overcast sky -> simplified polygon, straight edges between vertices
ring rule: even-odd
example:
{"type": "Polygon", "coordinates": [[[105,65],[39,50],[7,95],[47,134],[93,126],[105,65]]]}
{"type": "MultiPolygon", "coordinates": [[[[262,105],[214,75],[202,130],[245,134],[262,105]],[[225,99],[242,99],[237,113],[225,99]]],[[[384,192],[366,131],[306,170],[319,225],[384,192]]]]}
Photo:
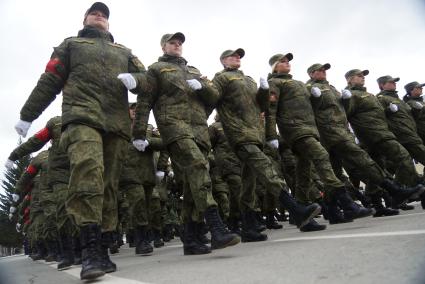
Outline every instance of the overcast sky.
{"type": "MultiPolygon", "coordinates": [[[[387,74],[402,78],[398,84],[399,96],[404,95],[403,85],[411,81],[425,82],[425,0],[376,0],[372,1],[346,0],[248,1],[217,0],[211,1],[180,0],[176,1],[109,0],[105,2],[110,8],[110,31],[117,42],[131,48],[145,65],[149,66],[162,54],[159,43],[161,37],[164,33],[183,32],[187,38],[183,48],[183,56],[209,78],[222,69],[218,57],[226,49],[244,48],[246,52],[241,69],[258,82],[260,77],[266,77],[270,69],[268,59],[275,53],[293,52],[294,56],[292,63],[292,73],[295,79],[304,81],[308,79],[306,69],[313,63],[329,63],[333,66],[328,72],[328,80],[339,89],[345,86],[344,72],[355,68],[371,70],[365,80],[370,93],[378,93],[376,78],[387,74]]],[[[64,38],[76,35],[82,27],[83,15],[93,1],[79,0],[30,1],[16,0],[0,0],[0,33],[1,37],[0,54],[0,88],[1,92],[0,115],[0,170],[5,171],[4,164],[10,152],[16,147],[18,139],[14,126],[19,119],[19,112],[41,75],[54,47],[60,44],[64,38]]],[[[60,113],[62,99],[60,94],[55,101],[32,125],[27,138],[43,127],[49,118],[60,113]]],[[[135,101],[135,95],[129,94],[130,101],[135,101]]]]}

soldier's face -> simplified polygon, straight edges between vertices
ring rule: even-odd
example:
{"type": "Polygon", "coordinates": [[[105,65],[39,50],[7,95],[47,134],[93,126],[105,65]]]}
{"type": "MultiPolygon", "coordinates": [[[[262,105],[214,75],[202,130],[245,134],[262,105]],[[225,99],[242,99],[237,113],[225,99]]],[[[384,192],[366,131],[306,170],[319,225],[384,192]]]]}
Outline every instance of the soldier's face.
{"type": "Polygon", "coordinates": [[[396,89],[396,83],[394,82],[387,82],[382,85],[382,89],[388,91],[395,91],[396,89]]]}
{"type": "Polygon", "coordinates": [[[233,55],[223,58],[222,61],[223,66],[224,66],[227,68],[236,69],[240,68],[241,64],[240,54],[234,54],[233,55]]]}
{"type": "Polygon", "coordinates": [[[131,108],[129,110],[129,115],[131,120],[134,120],[135,119],[135,115],[136,109],[135,107],[131,108]]]}
{"type": "Polygon", "coordinates": [[[181,57],[182,53],[182,43],[180,40],[176,39],[173,39],[169,41],[165,43],[165,44],[162,48],[163,51],[165,55],[166,54],[173,56],[181,57]]]}
{"type": "Polygon", "coordinates": [[[289,73],[291,70],[291,66],[288,59],[286,58],[282,58],[276,66],[275,68],[275,72],[280,73],[289,73]]]}
{"type": "Polygon", "coordinates": [[[357,74],[359,75],[355,75],[349,78],[349,83],[354,86],[364,86],[365,80],[365,76],[362,74],[357,74]]]}
{"type": "Polygon", "coordinates": [[[100,11],[95,10],[95,11],[90,12],[85,19],[83,23],[84,26],[88,25],[96,28],[103,31],[108,31],[109,29],[109,23],[107,18],[105,14],[100,11]]]}
{"type": "Polygon", "coordinates": [[[315,80],[325,80],[326,78],[326,70],[323,68],[320,69],[315,71],[311,74],[311,78],[315,80]]]}
{"type": "Polygon", "coordinates": [[[417,97],[421,96],[423,92],[423,88],[421,87],[415,87],[411,92],[411,96],[416,97],[417,97]]]}

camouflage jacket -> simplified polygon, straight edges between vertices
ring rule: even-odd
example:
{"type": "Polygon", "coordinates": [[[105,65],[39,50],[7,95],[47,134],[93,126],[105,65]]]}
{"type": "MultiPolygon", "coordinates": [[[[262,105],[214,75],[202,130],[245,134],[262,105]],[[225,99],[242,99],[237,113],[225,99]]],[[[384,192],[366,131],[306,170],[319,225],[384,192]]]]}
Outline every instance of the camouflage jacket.
{"type": "Polygon", "coordinates": [[[409,144],[423,144],[422,140],[417,133],[416,124],[412,116],[411,109],[410,105],[401,100],[398,96],[397,91],[382,91],[377,94],[377,98],[385,110],[385,113],[387,120],[389,128],[394,134],[399,142],[404,145],[409,144]],[[389,105],[392,103],[398,106],[398,111],[394,112],[391,111],[389,105]]]}
{"type": "Polygon", "coordinates": [[[425,107],[424,109],[425,104],[422,96],[420,97],[412,97],[407,95],[403,98],[406,102],[411,108],[412,115],[416,123],[417,131],[422,140],[425,141],[425,107]]]}
{"type": "Polygon", "coordinates": [[[348,120],[358,139],[367,146],[371,146],[376,143],[387,140],[395,139],[394,134],[389,130],[385,115],[384,109],[377,99],[377,97],[372,94],[367,92],[365,87],[353,86],[349,86],[345,88],[350,90],[352,94],[352,98],[342,100],[347,116],[348,120]]]}
{"type": "Polygon", "coordinates": [[[149,142],[149,144],[145,151],[139,151],[134,147],[132,143],[128,143],[128,150],[127,155],[122,167],[120,179],[120,184],[141,184],[154,186],[155,184],[156,161],[154,158],[154,151],[158,151],[164,148],[162,141],[158,133],[153,132],[153,128],[150,124],[147,133],[147,139],[149,142]]]}
{"type": "Polygon", "coordinates": [[[135,124],[133,128],[133,137],[136,139],[145,139],[150,110],[153,109],[155,119],[165,145],[167,145],[179,139],[186,138],[193,139],[207,151],[211,148],[208,133],[207,119],[215,105],[218,98],[217,91],[209,80],[201,78],[202,76],[199,70],[194,67],[187,65],[187,61],[183,58],[164,55],[155,63],[148,67],[148,79],[149,89],[147,93],[140,93],[137,98],[136,117],[135,124]],[[202,89],[195,91],[191,89],[186,81],[190,79],[197,79],[202,85],[202,89]]]}
{"type": "Polygon", "coordinates": [[[292,147],[297,140],[309,136],[319,138],[319,134],[316,126],[313,109],[310,100],[310,96],[304,83],[292,79],[292,75],[288,74],[279,73],[269,75],[269,83],[270,87],[269,96],[269,107],[266,113],[266,140],[279,139],[276,130],[276,123],[278,127],[280,134],[289,144],[292,147]]]}
{"type": "Polygon", "coordinates": [[[311,95],[310,99],[313,107],[317,127],[319,131],[321,143],[328,149],[334,145],[348,141],[354,141],[354,137],[348,129],[348,123],[344,108],[343,107],[341,101],[341,94],[331,85],[325,80],[310,80],[306,85],[310,94],[311,88],[316,87],[320,89],[321,93],[321,97],[315,97],[311,95]]]}
{"type": "Polygon", "coordinates": [[[61,116],[57,116],[52,118],[47,122],[45,127],[39,131],[33,136],[13,150],[9,157],[10,160],[15,161],[23,157],[39,150],[51,140],[52,145],[49,149],[48,174],[48,182],[50,186],[56,183],[68,183],[70,172],[70,164],[68,156],[59,146],[61,131],[61,116]]]}
{"type": "Polygon", "coordinates": [[[20,199],[30,191],[31,191],[31,213],[43,212],[43,208],[40,203],[40,195],[48,188],[47,181],[48,155],[48,151],[42,151],[36,156],[32,159],[29,165],[18,181],[16,185],[15,190],[16,194],[20,195],[20,199]]]}
{"type": "Polygon", "coordinates": [[[217,108],[224,131],[229,143],[233,147],[245,144],[252,144],[263,145],[262,135],[260,132],[260,109],[259,98],[267,91],[261,89],[257,90],[256,82],[249,76],[245,76],[243,72],[239,70],[226,70],[216,73],[213,82],[218,90],[220,95],[220,99],[217,105],[217,108]]]}
{"type": "MultiPolygon", "coordinates": [[[[77,37],[71,37],[64,40],[59,46],[55,48],[50,60],[46,67],[46,71],[41,76],[36,86],[27,100],[21,111],[21,120],[32,122],[42,113],[62,90],[63,95],[62,112],[62,127],[64,128],[71,123],[83,124],[108,132],[112,132],[125,138],[130,139],[130,122],[128,112],[128,100],[127,89],[117,77],[118,74],[131,72],[139,82],[139,86],[146,86],[144,65],[131,52],[128,48],[113,42],[112,34],[103,32],[88,26],[79,32],[77,37]]],[[[131,91],[140,92],[140,88],[131,91]]]]}
{"type": "Polygon", "coordinates": [[[221,171],[224,177],[230,174],[241,175],[241,165],[239,160],[230,145],[224,132],[221,122],[215,122],[209,126],[209,134],[216,163],[218,167],[221,171]]]}

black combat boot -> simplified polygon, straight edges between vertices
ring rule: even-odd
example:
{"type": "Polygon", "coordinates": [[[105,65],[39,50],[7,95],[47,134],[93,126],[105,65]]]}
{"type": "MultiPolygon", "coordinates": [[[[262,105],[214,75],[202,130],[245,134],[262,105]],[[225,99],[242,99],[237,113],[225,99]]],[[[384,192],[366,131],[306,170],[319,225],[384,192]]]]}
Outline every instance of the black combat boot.
{"type": "Polygon", "coordinates": [[[227,221],[227,226],[231,233],[232,233],[236,234],[240,236],[241,234],[241,223],[239,218],[233,217],[229,217],[227,221]]]}
{"type": "Polygon", "coordinates": [[[309,223],[311,219],[320,214],[321,208],[318,204],[314,203],[307,206],[303,206],[297,203],[293,197],[286,191],[282,190],[280,194],[279,199],[280,203],[287,209],[290,214],[290,220],[293,219],[298,228],[301,228],[309,223]]]}
{"type": "Polygon", "coordinates": [[[69,268],[73,265],[74,261],[74,255],[72,242],[72,238],[68,235],[64,233],[62,233],[60,237],[60,248],[62,257],[60,262],[59,262],[57,266],[57,270],[61,271],[69,268]]]}
{"type": "Polygon", "coordinates": [[[45,257],[45,261],[48,262],[52,262],[57,260],[57,254],[58,250],[57,245],[57,241],[55,240],[48,240],[47,242],[46,240],[47,248],[47,256],[45,257]]]}
{"type": "Polygon", "coordinates": [[[32,255],[31,256],[32,260],[36,261],[39,260],[43,260],[47,256],[47,252],[46,247],[43,241],[37,241],[36,243],[36,247],[37,253],[32,255]]]}
{"type": "Polygon", "coordinates": [[[74,265],[81,265],[82,263],[82,251],[81,242],[79,237],[74,237],[73,239],[73,243],[74,261],[74,265]]]}
{"type": "Polygon", "coordinates": [[[329,220],[329,211],[328,206],[325,201],[321,198],[317,200],[317,202],[321,207],[321,212],[323,216],[323,217],[325,220],[329,220]]]}
{"type": "Polygon", "coordinates": [[[324,230],[326,229],[326,225],[322,225],[316,222],[313,217],[313,219],[311,219],[309,223],[308,223],[299,230],[303,232],[308,232],[324,230]]]}
{"type": "Polygon", "coordinates": [[[128,231],[126,235],[126,243],[128,243],[130,248],[135,247],[135,230],[132,229],[128,230],[128,231]]]}
{"type": "Polygon", "coordinates": [[[108,250],[111,246],[113,242],[113,232],[103,232],[101,236],[101,254],[102,268],[105,273],[110,273],[115,272],[117,268],[115,263],[111,261],[110,256],[109,258],[108,250]]]}
{"type": "Polygon", "coordinates": [[[266,213],[266,227],[269,229],[282,229],[283,227],[284,226],[280,224],[276,221],[275,216],[275,212],[273,211],[271,212],[266,213]]]}
{"type": "Polygon", "coordinates": [[[161,233],[160,230],[156,229],[153,229],[153,244],[155,248],[163,247],[164,245],[164,243],[161,237],[161,233]]]}
{"type": "Polygon", "coordinates": [[[417,199],[425,192],[425,188],[424,186],[420,184],[414,187],[402,188],[395,183],[389,179],[384,179],[384,181],[379,185],[383,188],[389,193],[392,198],[393,204],[396,208],[404,203],[408,203],[409,199],[413,200],[417,199]]]}
{"type": "Polygon", "coordinates": [[[205,235],[208,233],[208,229],[205,223],[206,222],[198,222],[200,223],[196,223],[196,231],[198,240],[203,244],[207,244],[211,243],[211,240],[205,235]]]}
{"type": "Polygon", "coordinates": [[[91,280],[103,276],[105,273],[102,267],[101,251],[101,230],[99,225],[95,224],[90,224],[84,226],[80,228],[81,243],[82,249],[82,269],[80,275],[81,280],[91,280]]]}
{"type": "Polygon", "coordinates": [[[414,210],[415,207],[412,205],[406,204],[408,203],[404,203],[400,205],[399,204],[398,209],[400,209],[404,211],[414,210]]]}
{"type": "Polygon", "coordinates": [[[252,226],[253,225],[257,231],[258,232],[262,232],[266,230],[267,228],[264,222],[264,220],[261,213],[256,211],[252,211],[252,212],[254,219],[252,220],[253,222],[252,226]]]}
{"type": "Polygon", "coordinates": [[[117,232],[112,232],[112,239],[109,246],[109,251],[111,255],[119,253],[119,233],[117,232]]]}
{"type": "Polygon", "coordinates": [[[334,202],[337,201],[340,205],[343,210],[345,218],[352,219],[361,218],[373,215],[375,212],[375,210],[370,208],[365,208],[361,206],[354,202],[350,196],[348,194],[344,187],[343,187],[336,189],[332,194],[331,198],[335,199],[334,202]]]}
{"type": "Polygon", "coordinates": [[[166,224],[163,229],[162,234],[162,238],[164,242],[168,242],[174,239],[173,225],[171,224],[166,224]]]}
{"type": "Polygon", "coordinates": [[[352,192],[355,198],[360,201],[360,202],[365,208],[369,208],[371,207],[371,203],[370,201],[365,194],[362,193],[359,188],[353,188],[351,192],[352,192]]]}
{"type": "Polygon", "coordinates": [[[389,216],[398,215],[399,213],[399,211],[395,209],[388,208],[383,206],[382,202],[382,198],[380,194],[378,193],[374,193],[376,194],[370,195],[372,205],[375,209],[376,213],[372,216],[374,217],[378,217],[389,216]]]}
{"type": "Polygon", "coordinates": [[[190,221],[184,224],[183,235],[183,243],[184,255],[198,255],[211,253],[211,249],[206,245],[202,243],[199,239],[198,224],[192,221],[190,221]]]}
{"type": "Polygon", "coordinates": [[[211,234],[211,249],[220,249],[229,246],[235,245],[240,242],[240,237],[237,235],[229,232],[226,228],[221,219],[218,211],[216,207],[210,207],[205,211],[205,216],[206,222],[210,230],[211,234]]]}
{"type": "Polygon", "coordinates": [[[329,224],[334,225],[332,224],[337,224],[353,222],[353,219],[347,218],[344,215],[341,211],[341,209],[339,208],[337,203],[336,200],[331,200],[333,201],[326,202],[328,218],[329,224]]]}
{"type": "Polygon", "coordinates": [[[246,211],[242,213],[242,225],[241,236],[242,242],[256,242],[263,241],[267,240],[267,235],[257,231],[256,227],[255,226],[255,212],[249,209],[246,210],[246,211]]]}
{"type": "Polygon", "coordinates": [[[147,227],[145,226],[140,226],[136,228],[135,233],[135,246],[136,244],[135,253],[138,255],[151,255],[153,251],[153,247],[151,245],[148,240],[148,234],[147,227]]]}

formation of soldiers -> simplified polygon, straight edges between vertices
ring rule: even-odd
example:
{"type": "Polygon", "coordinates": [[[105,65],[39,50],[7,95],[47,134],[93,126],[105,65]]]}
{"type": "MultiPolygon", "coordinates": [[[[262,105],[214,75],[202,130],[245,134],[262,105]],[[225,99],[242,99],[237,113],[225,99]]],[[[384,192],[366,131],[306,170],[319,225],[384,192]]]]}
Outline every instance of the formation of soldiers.
{"type": "Polygon", "coordinates": [[[269,61],[271,71],[267,79],[260,78],[260,86],[240,70],[245,51],[241,48],[223,51],[219,59],[224,68],[210,81],[182,57],[182,46],[186,39],[183,33],[165,34],[160,41],[163,55],[147,69],[125,46],[116,44],[108,31],[109,8],[104,4],[96,1],[84,15],[84,27],[77,36],[65,39],[54,51],[45,70],[21,111],[21,118],[15,128],[24,138],[31,125],[59,94],[63,94],[62,115],[49,120],[44,128],[15,149],[9,156],[6,167],[11,168],[16,160],[39,150],[48,142],[52,142],[50,148],[37,154],[17,183],[10,215],[30,243],[33,260],[58,261],[58,271],[81,264],[81,279],[94,279],[118,269],[108,255],[118,252],[124,236],[137,255],[148,255],[176,236],[182,238],[184,255],[204,254],[242,242],[267,241],[266,229],[280,229],[289,212],[289,223],[297,226],[303,232],[323,230],[327,228],[313,219],[320,214],[331,224],[350,222],[357,218],[397,215],[400,209],[409,209],[409,202],[420,200],[425,210],[425,179],[415,170],[414,161],[425,164],[425,112],[421,95],[424,84],[412,82],[405,86],[406,94],[401,101],[396,90],[397,77],[383,76],[377,79],[381,92],[375,96],[367,92],[364,83],[369,71],[356,69],[346,72],[347,87],[340,93],[327,81],[326,74],[331,64],[314,64],[306,70],[311,79],[306,83],[295,80],[290,73],[293,53],[274,54],[269,61]],[[152,110],[159,129],[147,123],[152,110]],[[207,125],[207,119],[215,108],[217,112],[214,123],[207,125]],[[137,103],[129,103],[128,90],[137,95],[137,103]],[[365,183],[365,191],[360,191],[360,182],[365,183]]]}

